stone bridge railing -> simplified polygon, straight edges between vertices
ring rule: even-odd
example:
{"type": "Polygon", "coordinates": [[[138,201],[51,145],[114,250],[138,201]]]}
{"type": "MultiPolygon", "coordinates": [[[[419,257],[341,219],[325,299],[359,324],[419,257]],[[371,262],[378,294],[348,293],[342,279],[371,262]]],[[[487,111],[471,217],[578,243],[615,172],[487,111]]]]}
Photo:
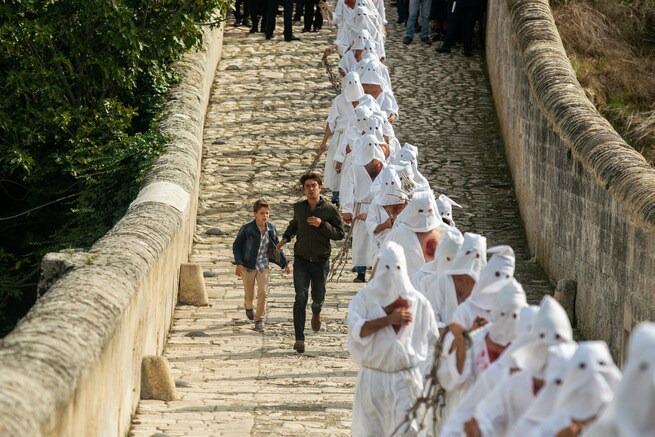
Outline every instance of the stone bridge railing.
{"type": "Polygon", "coordinates": [[[39,300],[13,332],[0,341],[0,436],[112,436],[127,435],[131,416],[138,403],[140,391],[141,360],[144,355],[159,355],[164,347],[176,302],[180,265],[188,260],[194,232],[205,112],[222,45],[222,28],[212,31],[206,30],[204,52],[189,54],[175,66],[185,79],[172,93],[161,127],[173,138],[167,154],[160,158],[146,177],[139,195],[120,222],[86,253],[66,255],[78,264],[54,283],[47,294],[39,300]]]}
{"type": "Polygon", "coordinates": [[[655,170],[617,134],[586,97],[564,50],[547,0],[489,0],[487,39],[487,63],[498,115],[521,212],[532,253],[554,281],[571,280],[576,282],[575,312],[578,328],[585,337],[605,339],[617,357],[622,358],[627,336],[637,321],[655,319],[655,170]]]}

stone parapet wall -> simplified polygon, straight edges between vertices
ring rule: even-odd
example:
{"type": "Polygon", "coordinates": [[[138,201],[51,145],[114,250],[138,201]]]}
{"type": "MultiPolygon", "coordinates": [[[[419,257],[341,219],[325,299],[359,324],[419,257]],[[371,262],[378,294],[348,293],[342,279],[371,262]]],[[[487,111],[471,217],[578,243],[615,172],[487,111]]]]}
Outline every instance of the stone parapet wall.
{"type": "Polygon", "coordinates": [[[553,282],[564,279],[577,281],[575,309],[578,328],[584,337],[606,340],[617,358],[622,358],[626,336],[635,324],[643,320],[655,320],[655,170],[618,135],[587,98],[565,53],[547,0],[489,0],[486,46],[488,68],[501,129],[530,248],[553,282]]]}
{"type": "Polygon", "coordinates": [[[177,296],[180,264],[188,261],[194,231],[205,114],[215,72],[221,53],[223,28],[205,32],[204,51],[188,54],[175,66],[184,79],[171,93],[161,126],[172,138],[168,153],[161,157],[146,177],[141,192],[120,222],[93,246],[86,255],[75,254],[79,265],[56,282],[9,335],[0,341],[0,436],[125,436],[129,430],[131,416],[139,401],[141,362],[143,355],[161,355],[166,340],[177,296]]]}

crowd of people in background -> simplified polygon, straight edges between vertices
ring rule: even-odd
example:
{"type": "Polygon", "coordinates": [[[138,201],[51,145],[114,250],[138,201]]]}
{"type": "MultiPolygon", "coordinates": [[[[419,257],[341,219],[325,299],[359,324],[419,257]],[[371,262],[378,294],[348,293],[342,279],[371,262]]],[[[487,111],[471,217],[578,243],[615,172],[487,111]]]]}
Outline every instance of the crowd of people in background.
{"type": "MultiPolygon", "coordinates": [[[[359,367],[353,406],[352,433],[356,436],[423,435],[460,436],[642,436],[655,434],[655,324],[643,323],[633,331],[623,372],[617,368],[604,341],[575,341],[569,316],[556,300],[546,295],[539,305],[529,305],[522,285],[514,278],[515,256],[511,246],[501,245],[488,248],[486,236],[457,229],[454,209],[462,207],[446,193],[435,190],[417,168],[421,149],[397,138],[393,126],[401,115],[386,62],[387,19],[383,0],[338,0],[334,7],[321,1],[318,6],[337,30],[333,50],[340,54],[341,93],[333,100],[318,153],[326,153],[324,179],[312,172],[300,180],[307,199],[294,204],[294,217],[276,248],[280,249],[295,236],[294,285],[297,297],[294,305],[295,351],[305,352],[304,329],[309,283],[316,283],[317,293],[312,290],[312,329],[320,331],[320,314],[330,262],[330,240],[342,240],[349,245],[355,282],[363,284],[348,307],[348,348],[359,367]],[[322,187],[331,192],[331,202],[320,195],[322,187]]],[[[454,21],[470,25],[479,5],[472,0],[447,2],[448,13],[439,15],[445,35],[441,53],[449,50],[455,40],[454,21]]],[[[397,0],[399,22],[407,21],[407,36],[410,44],[418,11],[422,14],[421,41],[430,36],[424,30],[434,4],[443,7],[442,1],[397,0]]],[[[464,52],[470,54],[470,39],[464,35],[464,52]]]]}

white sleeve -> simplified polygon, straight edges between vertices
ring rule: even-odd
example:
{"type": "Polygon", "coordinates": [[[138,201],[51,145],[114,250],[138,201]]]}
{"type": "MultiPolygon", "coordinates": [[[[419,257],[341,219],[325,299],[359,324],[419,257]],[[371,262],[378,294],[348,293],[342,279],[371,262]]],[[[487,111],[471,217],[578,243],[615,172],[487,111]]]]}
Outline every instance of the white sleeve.
{"type": "Polygon", "coordinates": [[[357,296],[355,296],[348,306],[348,332],[349,344],[360,345],[366,346],[372,339],[373,335],[370,335],[366,337],[361,337],[361,330],[364,324],[368,321],[366,318],[367,311],[366,310],[365,302],[357,296]]]}
{"type": "Polygon", "coordinates": [[[512,390],[515,389],[512,384],[515,382],[515,378],[508,378],[498,385],[486,396],[481,400],[476,408],[474,417],[483,436],[492,436],[505,435],[508,421],[509,407],[510,404],[509,399],[512,390]]]}
{"type": "Polygon", "coordinates": [[[332,103],[331,109],[326,120],[327,125],[328,124],[330,131],[334,134],[337,121],[340,117],[337,99],[338,101],[339,96],[337,96],[332,103]]]}
{"type": "Polygon", "coordinates": [[[354,190],[354,177],[353,166],[349,165],[342,177],[340,184],[340,188],[339,192],[341,208],[343,213],[347,213],[354,214],[355,207],[354,190]]]}
{"type": "Polygon", "coordinates": [[[447,333],[443,346],[440,365],[438,370],[439,380],[444,388],[448,391],[453,391],[470,377],[472,369],[471,363],[472,361],[472,352],[471,347],[466,351],[465,361],[461,375],[457,369],[457,363],[456,352],[448,353],[454,341],[454,337],[451,333],[447,333]]]}

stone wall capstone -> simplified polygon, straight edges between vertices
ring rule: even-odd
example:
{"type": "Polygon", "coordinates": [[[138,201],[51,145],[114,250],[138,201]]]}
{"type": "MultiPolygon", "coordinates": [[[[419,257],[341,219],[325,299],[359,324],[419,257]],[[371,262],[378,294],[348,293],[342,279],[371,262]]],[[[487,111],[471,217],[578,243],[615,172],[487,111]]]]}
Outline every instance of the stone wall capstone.
{"type": "Polygon", "coordinates": [[[34,306],[11,333],[0,341],[0,436],[125,436],[129,430],[130,420],[139,400],[142,356],[162,354],[176,301],[180,265],[188,261],[194,231],[203,136],[204,119],[214,75],[221,54],[223,27],[213,30],[205,29],[203,51],[187,53],[175,66],[184,80],[171,91],[161,127],[172,139],[166,154],[159,159],[144,179],[141,194],[118,223],[87,252],[89,261],[68,270],[34,306]]]}
{"type": "Polygon", "coordinates": [[[622,359],[628,333],[639,321],[655,319],[655,170],[617,134],[586,97],[564,50],[547,0],[489,0],[486,42],[487,64],[502,133],[530,248],[538,261],[547,271],[553,283],[563,279],[576,281],[575,310],[578,328],[585,338],[606,340],[617,359],[622,359]]]}

